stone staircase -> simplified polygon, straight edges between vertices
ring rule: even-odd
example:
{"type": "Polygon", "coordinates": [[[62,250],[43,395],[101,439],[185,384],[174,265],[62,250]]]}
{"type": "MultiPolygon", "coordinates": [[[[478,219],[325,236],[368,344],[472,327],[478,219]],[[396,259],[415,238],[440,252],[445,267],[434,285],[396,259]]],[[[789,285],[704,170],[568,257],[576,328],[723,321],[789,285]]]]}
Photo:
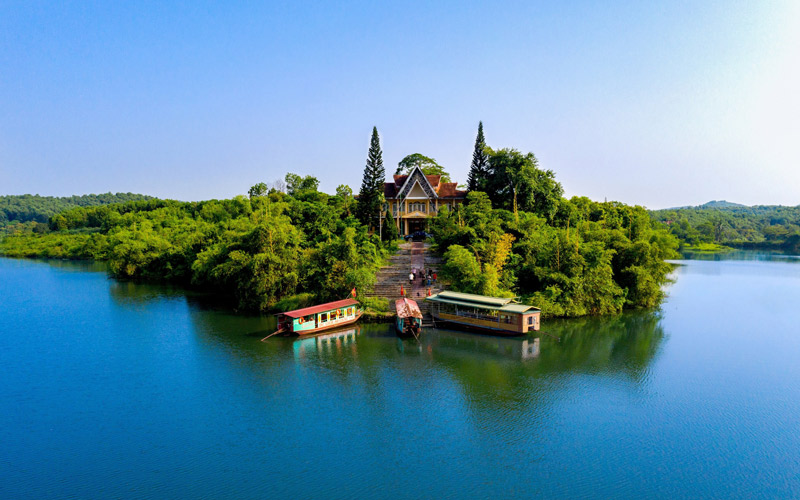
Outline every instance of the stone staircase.
{"type": "MultiPolygon", "coordinates": [[[[373,290],[366,293],[366,297],[381,297],[389,299],[390,310],[394,311],[394,301],[400,297],[400,289],[402,285],[407,298],[412,298],[417,302],[424,317],[424,324],[429,324],[429,303],[425,302],[424,298],[427,294],[428,286],[420,280],[416,280],[414,285],[410,289],[408,275],[414,267],[426,270],[431,269],[438,271],[441,259],[429,250],[429,244],[417,242],[400,244],[400,250],[390,258],[388,265],[379,270],[373,290]]],[[[441,282],[437,282],[431,286],[431,294],[440,291],[441,282]]]]}

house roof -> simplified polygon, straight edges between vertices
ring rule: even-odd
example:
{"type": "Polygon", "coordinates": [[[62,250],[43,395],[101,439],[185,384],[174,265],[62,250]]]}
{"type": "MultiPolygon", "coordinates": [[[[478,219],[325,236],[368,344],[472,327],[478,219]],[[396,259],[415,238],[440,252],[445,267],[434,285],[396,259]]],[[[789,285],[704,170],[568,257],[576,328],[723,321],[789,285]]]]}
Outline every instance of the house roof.
{"type": "Polygon", "coordinates": [[[425,299],[432,302],[446,303],[482,309],[494,310],[505,312],[521,314],[528,312],[537,312],[541,310],[533,306],[522,304],[511,298],[494,297],[446,291],[441,292],[425,299]]]}
{"type": "Polygon", "coordinates": [[[421,312],[416,301],[406,298],[402,298],[395,301],[396,311],[398,317],[403,318],[410,317],[419,318],[423,317],[421,312]]]}
{"type": "Polygon", "coordinates": [[[327,303],[286,312],[279,313],[278,315],[284,315],[293,318],[297,318],[315,314],[353,305],[358,305],[357,301],[351,298],[327,303]]]}
{"type": "MultiPolygon", "coordinates": [[[[406,197],[408,194],[408,190],[413,189],[413,184],[411,184],[412,178],[417,177],[422,177],[430,190],[434,198],[438,197],[435,187],[431,184],[431,180],[424,174],[419,166],[415,166],[407,176],[398,176],[397,182],[402,178],[404,179],[402,184],[397,191],[398,195],[402,195],[405,191],[406,197]]],[[[438,186],[438,179],[441,176],[429,176],[436,181],[438,186]]],[[[421,186],[423,190],[427,191],[424,186],[421,186]]],[[[421,184],[419,180],[416,180],[415,183],[419,183],[421,184]]]]}
{"type": "MultiPolygon", "coordinates": [[[[457,183],[451,183],[441,182],[442,175],[425,175],[423,174],[428,183],[435,194],[435,197],[444,198],[462,198],[466,197],[466,191],[457,190],[457,183]]],[[[384,196],[389,199],[395,199],[409,181],[409,177],[420,167],[415,167],[409,175],[393,175],[393,182],[388,182],[384,183],[384,196]]]]}
{"type": "Polygon", "coordinates": [[[457,183],[442,183],[438,191],[439,198],[462,198],[466,197],[466,191],[462,191],[457,189],[457,183]]]}
{"type": "MultiPolygon", "coordinates": [[[[442,175],[425,175],[425,177],[432,187],[435,189],[439,186],[441,179],[442,175]]],[[[403,186],[410,174],[406,175],[393,175],[394,184],[397,186],[398,190],[403,186]]]]}

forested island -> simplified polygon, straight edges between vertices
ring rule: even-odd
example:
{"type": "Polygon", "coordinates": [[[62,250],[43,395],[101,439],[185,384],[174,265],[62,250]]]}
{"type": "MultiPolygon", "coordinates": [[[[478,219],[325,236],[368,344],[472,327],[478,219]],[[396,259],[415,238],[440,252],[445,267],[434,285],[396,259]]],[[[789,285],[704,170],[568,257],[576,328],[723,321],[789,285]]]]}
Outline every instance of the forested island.
{"type": "Polygon", "coordinates": [[[652,211],[651,216],[670,230],[681,242],[683,246],[689,249],[723,250],[727,247],[750,249],[774,250],[792,253],[800,253],[800,207],[767,205],[749,206],[722,201],[714,201],[695,207],[684,207],[652,211]]]}
{"type": "MultiPolygon", "coordinates": [[[[376,215],[383,209],[383,183],[386,176],[377,131],[374,130],[359,196],[355,197],[347,185],[340,185],[333,196],[319,191],[317,178],[289,173],[282,182],[254,184],[246,196],[197,202],[154,199],[134,200],[95,206],[77,206],[50,215],[46,223],[2,238],[0,252],[7,256],[107,260],[111,274],[119,278],[174,282],[232,297],[238,309],[264,311],[290,308],[344,297],[354,287],[360,296],[374,284],[376,271],[398,245],[395,226],[379,227],[376,215]]],[[[451,210],[444,208],[427,218],[435,249],[444,257],[440,275],[453,290],[500,296],[519,296],[523,302],[541,307],[545,315],[568,317],[616,313],[626,308],[645,308],[659,305],[671,266],[664,261],[677,256],[678,239],[642,207],[613,202],[596,202],[584,197],[565,198],[553,171],[540,168],[535,155],[511,149],[492,149],[486,145],[481,124],[475,143],[466,203],[451,210]]],[[[367,307],[385,308],[381,301],[366,302],[367,307]]]]}

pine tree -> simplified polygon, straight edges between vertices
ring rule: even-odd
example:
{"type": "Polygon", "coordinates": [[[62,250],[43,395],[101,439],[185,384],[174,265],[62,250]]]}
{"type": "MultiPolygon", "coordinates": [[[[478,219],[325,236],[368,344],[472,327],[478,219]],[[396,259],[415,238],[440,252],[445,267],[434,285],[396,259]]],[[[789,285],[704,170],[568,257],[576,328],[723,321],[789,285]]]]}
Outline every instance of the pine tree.
{"type": "Polygon", "coordinates": [[[476,138],[472,161],[469,172],[467,185],[468,191],[481,190],[488,172],[488,156],[485,151],[486,145],[483,130],[482,121],[479,121],[478,133],[476,138]]]}
{"type": "Polygon", "coordinates": [[[359,195],[357,214],[362,223],[371,227],[376,226],[376,222],[381,208],[381,194],[383,193],[385,178],[385,170],[383,165],[382,154],[377,128],[373,127],[372,137],[370,142],[370,146],[359,195]]]}
{"type": "Polygon", "coordinates": [[[384,223],[383,237],[385,241],[393,241],[399,238],[399,234],[395,219],[394,218],[388,209],[385,214],[384,223]]]}

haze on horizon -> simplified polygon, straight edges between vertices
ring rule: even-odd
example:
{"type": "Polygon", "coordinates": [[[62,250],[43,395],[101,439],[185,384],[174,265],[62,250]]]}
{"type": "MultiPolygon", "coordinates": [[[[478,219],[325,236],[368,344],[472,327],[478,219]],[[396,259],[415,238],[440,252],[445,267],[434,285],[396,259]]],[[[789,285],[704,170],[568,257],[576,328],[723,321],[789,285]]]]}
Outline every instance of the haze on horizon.
{"type": "Polygon", "coordinates": [[[483,121],[488,145],[534,152],[543,168],[554,169],[568,196],[582,195],[657,208],[697,204],[720,199],[747,204],[800,205],[800,3],[785,0],[758,2],[639,3],[474,2],[332,3],[271,3],[259,5],[70,3],[66,4],[11,2],[0,6],[0,194],[65,195],[123,191],[187,200],[232,197],[260,181],[271,182],[290,172],[318,177],[326,193],[345,183],[358,191],[373,124],[381,134],[386,170],[390,176],[401,157],[417,152],[436,158],[458,182],[465,182],[479,119],[483,121]]]}

